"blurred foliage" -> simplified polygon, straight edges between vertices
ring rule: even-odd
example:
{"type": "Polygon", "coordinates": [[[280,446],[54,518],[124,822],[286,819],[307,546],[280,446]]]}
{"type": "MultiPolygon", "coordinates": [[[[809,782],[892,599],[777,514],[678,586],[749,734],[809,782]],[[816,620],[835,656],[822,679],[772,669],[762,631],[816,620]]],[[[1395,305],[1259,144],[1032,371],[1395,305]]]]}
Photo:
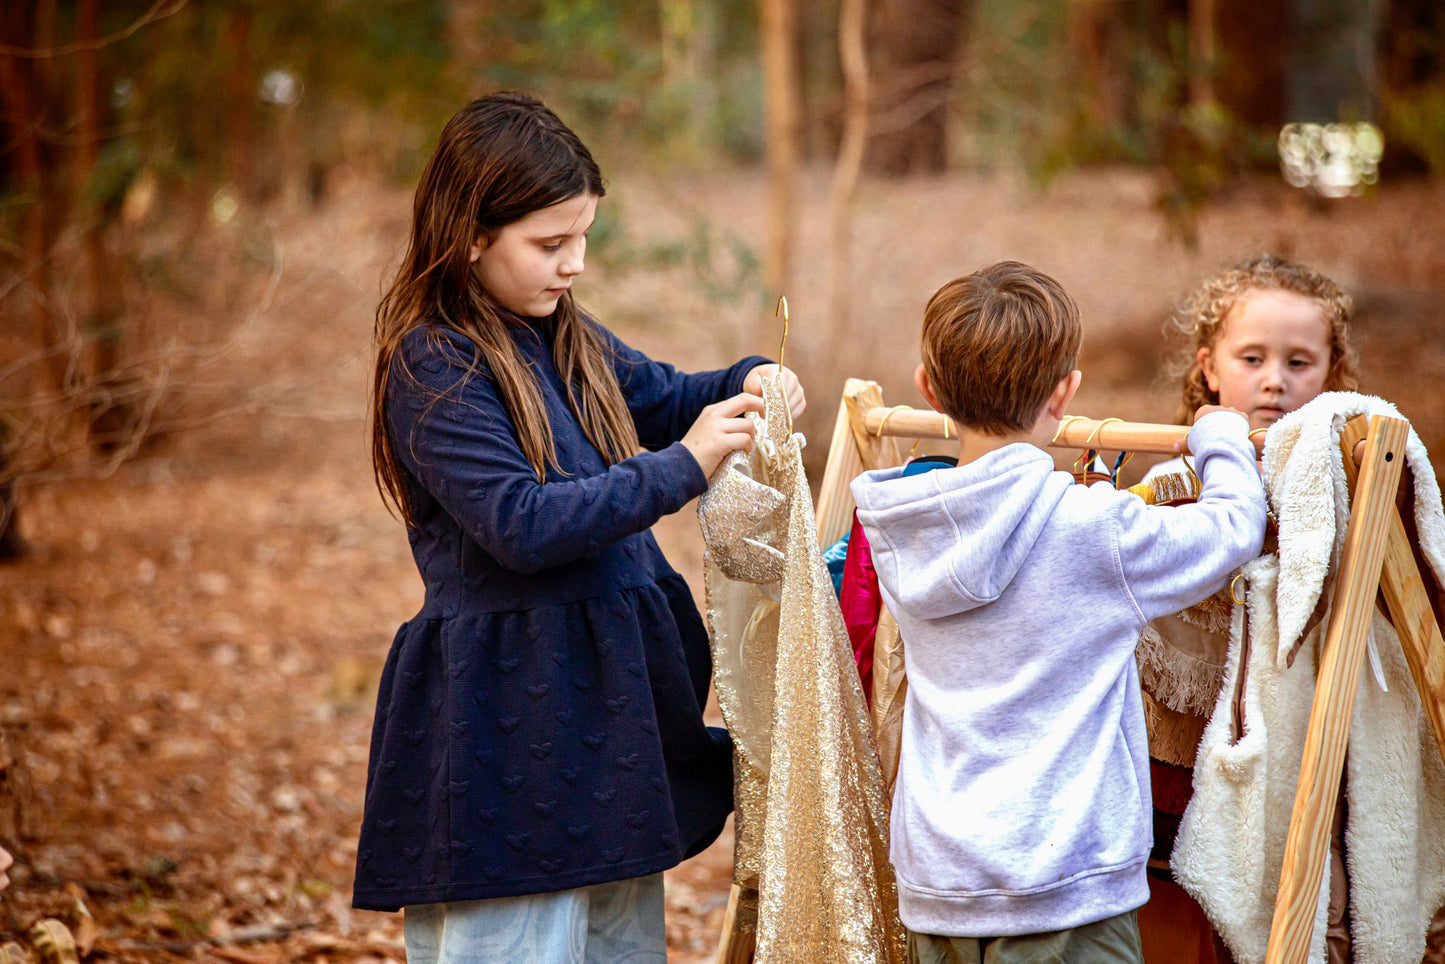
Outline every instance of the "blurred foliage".
{"type": "Polygon", "coordinates": [[[1198,214],[1205,201],[1232,181],[1242,172],[1275,161],[1274,140],[1266,133],[1241,124],[1219,103],[1211,101],[1176,110],[1171,116],[1160,118],[1161,139],[1157,161],[1162,177],[1154,207],[1164,216],[1165,230],[1171,238],[1192,248],[1197,244],[1198,214]]]}
{"type": "MultiPolygon", "coordinates": [[[[448,4],[437,0],[314,0],[306,3],[280,4],[249,0],[192,0],[176,13],[103,50],[106,72],[113,85],[112,105],[116,116],[108,151],[132,158],[132,166],[152,166],[167,180],[211,182],[237,177],[250,181],[243,189],[264,194],[275,189],[284,138],[300,141],[300,168],[314,170],[350,157],[363,158],[398,176],[413,176],[435,132],[463,94],[449,72],[448,4]],[[263,83],[277,70],[294,82],[293,102],[269,102],[262,97],[263,83]]],[[[122,29],[142,13],[145,4],[133,2],[105,4],[103,33],[122,29]]]]}
{"type": "Polygon", "coordinates": [[[1219,63],[1191,63],[1185,24],[1155,4],[1056,3],[1049,0],[978,0],[972,8],[960,87],[953,111],[959,162],[972,167],[1020,166],[1039,185],[1082,165],[1112,163],[1150,166],[1162,173],[1157,203],[1172,237],[1192,244],[1195,214],[1203,201],[1247,170],[1273,166],[1275,130],[1249,126],[1216,99],[1190,104],[1188,89],[1191,69],[1209,78],[1228,68],[1225,54],[1219,63]],[[1081,22],[1080,11],[1092,11],[1099,19],[1081,22]]]}
{"type": "Polygon", "coordinates": [[[748,162],[762,157],[761,77],[757,60],[757,13],[755,0],[514,0],[492,6],[467,29],[479,39],[481,62],[475,68],[484,87],[514,87],[535,92],[572,124],[586,141],[665,152],[672,161],[702,160],[719,155],[748,162]]]}
{"type": "Polygon", "coordinates": [[[1398,147],[1412,152],[1419,157],[1434,175],[1445,175],[1445,85],[1417,87],[1411,90],[1387,95],[1384,102],[1385,122],[1398,147]]]}
{"type": "Polygon", "coordinates": [[[973,6],[967,27],[961,89],[954,108],[954,122],[963,163],[988,169],[1010,159],[1022,159],[1027,167],[1039,171],[1046,156],[1063,135],[1070,98],[1063,82],[1068,68],[1064,58],[1044,56],[1056,47],[1066,22],[1065,5],[1041,0],[980,0],[973,6]]]}
{"type": "Polygon", "coordinates": [[[589,255],[612,271],[647,271],[657,269],[685,268],[689,282],[707,303],[718,305],[738,305],[751,297],[760,309],[769,301],[763,285],[760,259],[754,247],[735,232],[720,227],[700,211],[692,212],[686,232],[681,235],[653,234],[642,240],[636,239],[626,230],[624,201],[609,198],[607,203],[599,206],[596,219],[589,233],[589,255]]]}
{"type": "MultiPolygon", "coordinates": [[[[446,117],[471,94],[501,87],[525,88],[542,96],[589,141],[621,161],[665,157],[670,165],[759,160],[764,148],[757,0],[512,0],[477,4],[449,0],[188,0],[176,11],[102,48],[100,61],[110,95],[103,152],[84,197],[113,211],[141,171],[149,170],[193,208],[221,183],[236,183],[243,200],[265,200],[303,180],[312,197],[324,191],[327,172],[340,165],[367,167],[412,183],[446,117]],[[295,102],[280,102],[265,93],[277,73],[295,80],[295,102]]],[[[1232,69],[1227,52],[1214,64],[1190,64],[1179,3],[1102,0],[974,0],[968,7],[951,110],[952,163],[977,168],[1020,165],[1040,183],[1084,163],[1125,163],[1165,167],[1175,200],[1187,205],[1245,169],[1272,164],[1273,131],[1256,130],[1216,103],[1184,109],[1190,69],[1225,75],[1232,69]]],[[[836,0],[814,0],[800,8],[799,57],[805,155],[820,160],[832,158],[841,95],[836,48],[836,0]]],[[[1427,85],[1384,96],[1390,136],[1440,170],[1445,91],[1427,85]]],[[[102,5],[102,36],[120,33],[153,7],[151,0],[119,0],[102,5]]],[[[77,0],[57,2],[56,37],[73,35],[77,0]]],[[[74,58],[57,58],[62,89],[74,58]]],[[[58,89],[56,103],[72,104],[70,92],[58,89]]],[[[74,110],[60,110],[62,128],[74,110]]]]}
{"type": "MultiPolygon", "coordinates": [[[[1180,138],[1192,141],[1199,154],[1191,163],[1213,166],[1220,179],[1244,166],[1270,162],[1273,132],[1253,131],[1218,103],[1186,108],[1189,61],[1184,23],[1168,17],[1153,3],[1092,4],[1104,14],[1096,25],[1080,24],[1076,12],[1092,5],[1041,0],[977,0],[971,13],[962,80],[953,113],[961,163],[985,168],[1020,163],[1040,183],[1068,169],[1090,163],[1173,164],[1180,138]],[[1092,64],[1082,55],[1080,35],[1092,27],[1099,32],[1092,64]]],[[[1224,69],[1222,64],[1196,65],[1207,73],[1224,69]]],[[[1183,180],[1198,181],[1202,174],[1187,174],[1183,180]]]]}

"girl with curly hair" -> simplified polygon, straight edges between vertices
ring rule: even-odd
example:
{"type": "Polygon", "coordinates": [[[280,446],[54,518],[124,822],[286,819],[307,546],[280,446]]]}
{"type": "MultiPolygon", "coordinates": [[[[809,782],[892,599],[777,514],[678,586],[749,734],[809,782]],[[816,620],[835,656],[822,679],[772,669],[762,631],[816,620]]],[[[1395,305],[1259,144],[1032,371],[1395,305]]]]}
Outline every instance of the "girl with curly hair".
{"type": "Polygon", "coordinates": [[[1187,423],[1202,404],[1221,404],[1246,412],[1253,428],[1265,428],[1324,391],[1357,389],[1357,355],[1349,340],[1352,300],[1336,283],[1310,267],[1272,255],[1259,255],[1206,279],[1177,307],[1168,327],[1186,337],[1189,343],[1182,361],[1182,397],[1176,420],[1187,423]]]}
{"type": "MultiPolygon", "coordinates": [[[[1187,340],[1174,372],[1181,376],[1181,400],[1175,421],[1191,422],[1198,407],[1208,404],[1228,406],[1247,415],[1252,432],[1262,431],[1323,392],[1357,389],[1357,355],[1349,340],[1352,300],[1336,283],[1310,267],[1266,253],[1209,276],[1180,303],[1166,327],[1187,340]]],[[[1170,617],[1153,621],[1141,637],[1138,655],[1149,737],[1155,842],[1150,868],[1150,901],[1138,914],[1146,959],[1224,963],[1234,960],[1197,905],[1171,878],[1169,859],[1179,822],[1191,795],[1196,750],[1223,679],[1230,602],[1227,589],[1212,600],[1170,617]]],[[[1331,961],[1350,960],[1341,812],[1337,813],[1330,854],[1332,891],[1326,937],[1331,961]]],[[[1145,477],[1157,498],[1192,501],[1195,476],[1183,456],[1158,464],[1145,477]]]]}

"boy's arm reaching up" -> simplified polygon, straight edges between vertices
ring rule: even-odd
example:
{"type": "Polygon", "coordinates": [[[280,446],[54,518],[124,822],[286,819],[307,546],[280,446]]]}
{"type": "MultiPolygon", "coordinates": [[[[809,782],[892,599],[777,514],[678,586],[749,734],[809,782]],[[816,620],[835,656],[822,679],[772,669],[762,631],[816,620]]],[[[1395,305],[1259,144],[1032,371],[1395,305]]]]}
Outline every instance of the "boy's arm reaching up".
{"type": "Polygon", "coordinates": [[[1238,412],[1223,410],[1201,415],[1190,431],[1188,440],[1202,488],[1196,503],[1179,506],[1148,506],[1138,499],[1123,504],[1119,516],[1119,562],[1128,588],[1145,620],[1171,614],[1203,600],[1223,587],[1231,571],[1260,555],[1265,531],[1267,508],[1253,444],[1248,437],[1248,421],[1238,412]]]}

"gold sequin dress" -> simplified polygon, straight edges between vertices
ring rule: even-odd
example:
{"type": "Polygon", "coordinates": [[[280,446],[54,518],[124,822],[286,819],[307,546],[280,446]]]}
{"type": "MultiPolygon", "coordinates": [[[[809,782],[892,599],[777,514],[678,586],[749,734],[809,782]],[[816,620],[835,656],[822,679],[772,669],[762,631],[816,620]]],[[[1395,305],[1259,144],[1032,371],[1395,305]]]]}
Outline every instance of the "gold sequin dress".
{"type": "Polygon", "coordinates": [[[818,543],[813,504],[801,460],[802,436],[792,432],[780,386],[765,380],[766,417],[757,420],[758,440],[751,454],[735,453],[724,462],[698,506],[705,544],[706,614],[714,657],[714,680],[719,703],[735,742],[736,837],[734,879],[743,889],[742,927],[756,927],[755,961],[902,962],[906,956],[904,930],[898,916],[896,887],[888,855],[887,817],[880,768],[852,650],[818,543]]]}

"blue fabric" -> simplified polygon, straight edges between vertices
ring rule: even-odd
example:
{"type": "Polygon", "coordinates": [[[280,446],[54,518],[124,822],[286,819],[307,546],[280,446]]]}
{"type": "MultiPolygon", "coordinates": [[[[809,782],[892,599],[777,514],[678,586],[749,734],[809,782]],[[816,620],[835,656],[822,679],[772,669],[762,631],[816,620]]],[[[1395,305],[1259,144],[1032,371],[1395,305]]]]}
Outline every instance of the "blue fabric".
{"type": "Polygon", "coordinates": [[[844,569],[849,541],[850,532],[826,548],[822,554],[828,572],[836,595],[841,596],[844,569]]]}
{"type": "Polygon", "coordinates": [[[540,320],[518,321],[512,330],[519,349],[539,379],[560,465],[539,485],[489,375],[465,375],[474,353],[467,338],[438,326],[407,335],[392,370],[384,416],[403,467],[415,521],[408,537],[426,590],[422,609],[396,633],[380,682],[355,880],[354,906],[373,909],[550,892],[656,873],[711,843],[731,809],[731,747],[725,732],[702,723],[711,670],[707,634],[686,584],[665,560],[648,527],[705,491],[706,477],[680,440],[704,406],[739,392],[747,371],[767,359],[748,358],[725,370],[688,375],[646,358],[598,326],[646,451],[610,467],[588,441],[569,408],[540,320]]]}
{"type": "MultiPolygon", "coordinates": [[[[823,550],[822,555],[836,595],[841,596],[851,531],[823,550]]],[[[957,458],[941,455],[929,455],[914,459],[905,464],[902,475],[905,477],[940,468],[957,466],[957,458]]]]}
{"type": "Polygon", "coordinates": [[[913,459],[904,466],[901,477],[909,477],[937,469],[957,466],[957,458],[943,455],[928,455],[913,459]]]}

